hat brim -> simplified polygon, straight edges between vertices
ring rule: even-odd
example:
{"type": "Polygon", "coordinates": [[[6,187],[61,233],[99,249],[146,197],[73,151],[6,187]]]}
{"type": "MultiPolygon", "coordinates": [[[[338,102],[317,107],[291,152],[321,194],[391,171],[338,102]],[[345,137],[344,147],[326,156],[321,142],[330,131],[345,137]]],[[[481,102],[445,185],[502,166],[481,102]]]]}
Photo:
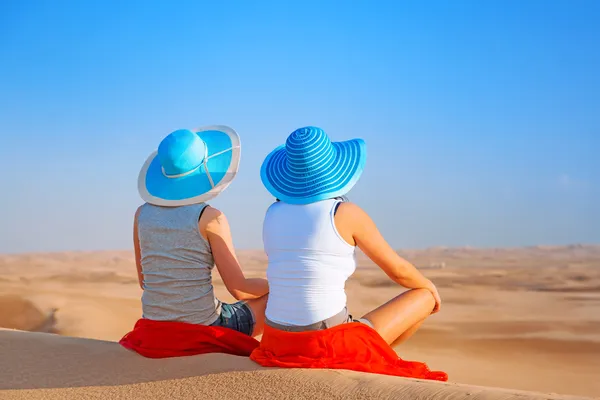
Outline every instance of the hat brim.
{"type": "Polygon", "coordinates": [[[279,146],[267,156],[261,167],[261,180],[268,191],[281,201],[292,204],[307,204],[340,196],[347,194],[357,182],[362,174],[366,163],[366,143],[361,139],[353,139],[348,141],[338,142],[332,142],[335,153],[334,165],[325,174],[315,177],[308,177],[301,179],[289,169],[286,157],[285,145],[279,146]]]}
{"type": "Polygon", "coordinates": [[[179,206],[195,204],[205,202],[215,197],[228,187],[238,173],[241,151],[239,135],[230,127],[216,125],[193,129],[206,144],[208,160],[206,164],[202,166],[192,173],[176,178],[169,178],[164,175],[156,151],[151,154],[143,165],[138,178],[138,190],[141,197],[147,203],[162,206],[179,206]],[[214,188],[207,174],[206,167],[214,184],[214,188]]]}

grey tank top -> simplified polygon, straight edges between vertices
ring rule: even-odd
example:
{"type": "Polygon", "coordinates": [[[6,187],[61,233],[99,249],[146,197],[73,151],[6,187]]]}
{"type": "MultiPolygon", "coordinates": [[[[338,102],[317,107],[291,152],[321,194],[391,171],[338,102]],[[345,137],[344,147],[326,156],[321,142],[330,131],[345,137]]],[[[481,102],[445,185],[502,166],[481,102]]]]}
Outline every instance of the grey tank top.
{"type": "Polygon", "coordinates": [[[138,235],[140,247],[144,289],[142,297],[143,318],[160,321],[178,321],[196,324],[209,325],[215,322],[220,314],[220,303],[214,296],[211,271],[214,267],[214,260],[209,244],[199,231],[198,223],[201,213],[207,205],[203,203],[177,207],[162,207],[146,203],[141,208],[138,218],[138,235]]]}

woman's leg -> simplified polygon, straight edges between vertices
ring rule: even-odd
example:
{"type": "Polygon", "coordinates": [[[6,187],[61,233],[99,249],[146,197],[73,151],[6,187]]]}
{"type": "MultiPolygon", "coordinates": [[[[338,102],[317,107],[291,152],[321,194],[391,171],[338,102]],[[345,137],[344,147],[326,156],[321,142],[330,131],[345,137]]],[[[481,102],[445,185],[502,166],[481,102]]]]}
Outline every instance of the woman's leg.
{"type": "Polygon", "coordinates": [[[257,299],[249,300],[245,303],[249,306],[253,313],[255,321],[255,324],[253,329],[252,336],[255,337],[263,333],[265,316],[265,312],[268,296],[268,294],[257,299]]]}
{"type": "Polygon", "coordinates": [[[415,333],[416,331],[433,310],[435,305],[435,301],[431,292],[425,289],[412,289],[394,298],[383,305],[363,316],[363,318],[368,320],[387,343],[393,346],[402,343],[415,333]]]}

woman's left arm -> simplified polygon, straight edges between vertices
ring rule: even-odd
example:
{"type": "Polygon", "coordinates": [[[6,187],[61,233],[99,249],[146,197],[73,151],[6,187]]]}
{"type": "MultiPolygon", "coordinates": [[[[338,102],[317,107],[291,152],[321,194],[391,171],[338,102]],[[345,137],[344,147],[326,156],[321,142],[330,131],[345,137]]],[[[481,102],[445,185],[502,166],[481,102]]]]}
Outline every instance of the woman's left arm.
{"type": "Polygon", "coordinates": [[[142,290],[144,289],[143,284],[143,277],[141,261],[141,253],[139,241],[138,230],[138,218],[141,208],[141,207],[136,210],[134,219],[133,234],[135,261],[137,272],[138,281],[139,285],[142,290]]]}

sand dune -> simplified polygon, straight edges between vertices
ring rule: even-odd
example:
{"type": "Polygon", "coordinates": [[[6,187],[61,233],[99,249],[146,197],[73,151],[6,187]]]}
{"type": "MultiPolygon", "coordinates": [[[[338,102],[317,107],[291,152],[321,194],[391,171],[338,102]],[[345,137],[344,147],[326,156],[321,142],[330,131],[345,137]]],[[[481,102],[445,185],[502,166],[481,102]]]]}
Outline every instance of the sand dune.
{"type": "MultiPolygon", "coordinates": [[[[448,249],[404,250],[400,252],[419,267],[436,283],[444,300],[442,311],[428,320],[414,337],[396,350],[402,358],[424,361],[432,368],[447,371],[452,382],[475,385],[586,396],[600,396],[600,259],[600,246],[566,246],[513,249],[448,249]]],[[[127,251],[0,255],[0,326],[33,331],[54,331],[66,336],[116,341],[131,328],[140,315],[140,290],[137,284],[132,252],[127,251]]],[[[132,359],[114,344],[95,344],[91,350],[78,339],[69,339],[70,357],[77,360],[82,371],[68,363],[63,368],[73,368],[64,379],[82,374],[81,383],[88,388],[119,384],[119,392],[153,390],[151,380],[184,379],[170,384],[187,391],[210,378],[197,376],[196,369],[213,361],[209,358],[155,362],[138,358],[132,359]],[[109,377],[111,383],[104,383],[94,361],[96,356],[111,358],[109,363],[127,365],[138,373],[150,373],[151,378],[146,380],[109,377]]],[[[398,294],[400,289],[363,255],[358,253],[358,269],[347,285],[349,308],[353,314],[360,315],[398,294]]],[[[53,368],[52,359],[62,359],[59,351],[44,348],[43,342],[31,343],[37,354],[46,354],[28,380],[41,388],[43,382],[54,382],[52,392],[81,389],[56,389],[57,377],[43,378],[53,368]]],[[[241,251],[239,257],[248,276],[264,276],[266,259],[261,251],[241,251]]],[[[262,370],[244,370],[238,373],[217,378],[235,381],[249,374],[265,375],[262,370]]],[[[231,300],[218,276],[214,276],[216,294],[225,301],[231,300]]],[[[21,363],[21,355],[4,356],[5,346],[0,356],[4,362],[21,363]]],[[[294,388],[295,374],[277,377],[294,388]]],[[[351,382],[363,379],[343,374],[343,380],[351,382]]],[[[96,388],[87,393],[103,393],[111,388],[96,388]]],[[[0,384],[5,380],[3,368],[0,372],[0,384]]],[[[131,372],[123,371],[119,376],[130,376],[131,372]]],[[[234,365],[249,365],[241,360],[234,365]]]]}
{"type": "Polygon", "coordinates": [[[124,349],[114,342],[62,337],[54,335],[13,331],[0,331],[0,369],[2,373],[0,399],[161,399],[170,398],[235,399],[392,399],[478,399],[482,400],[543,399],[584,399],[579,397],[506,390],[474,386],[408,379],[344,371],[267,369],[259,367],[247,358],[217,354],[156,360],[146,359],[124,349]]]}
{"type": "Polygon", "coordinates": [[[40,310],[29,300],[17,295],[0,295],[0,310],[3,310],[0,314],[0,327],[35,332],[58,333],[55,327],[56,323],[56,313],[57,309],[51,309],[44,313],[40,310]]]}

